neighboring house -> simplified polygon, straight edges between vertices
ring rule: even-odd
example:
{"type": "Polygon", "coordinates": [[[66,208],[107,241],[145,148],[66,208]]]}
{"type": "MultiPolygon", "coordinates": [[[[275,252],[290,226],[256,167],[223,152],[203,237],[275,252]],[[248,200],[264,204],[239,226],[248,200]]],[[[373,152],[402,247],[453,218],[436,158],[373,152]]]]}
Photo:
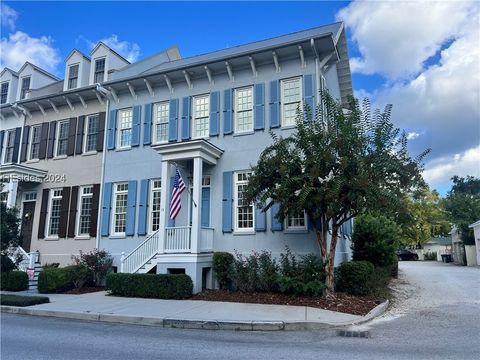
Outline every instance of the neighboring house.
{"type": "Polygon", "coordinates": [[[23,83],[25,71],[31,76],[30,89],[25,97],[19,89],[14,103],[10,102],[1,106],[3,143],[0,172],[3,177],[20,181],[9,181],[17,195],[7,199],[9,205],[19,208],[22,220],[21,225],[22,247],[26,252],[39,251],[41,264],[58,262],[63,266],[71,263],[71,256],[81,251],[91,251],[96,245],[105,121],[107,101],[96,89],[95,81],[108,81],[108,73],[130,63],[100,42],[88,57],[75,49],[65,59],[65,80],[59,80],[52,76],[50,82],[45,81],[45,71],[27,63],[18,74],[19,84],[23,83]],[[10,129],[3,130],[4,123],[9,125],[20,117],[23,124],[18,124],[12,162],[10,158],[10,129]]]}
{"type": "Polygon", "coordinates": [[[452,241],[451,237],[431,237],[430,240],[421,245],[423,249],[422,252],[423,257],[427,253],[436,253],[437,261],[442,261],[442,255],[452,254],[452,241]]]}
{"type": "Polygon", "coordinates": [[[476,265],[480,265],[480,220],[470,225],[469,227],[473,229],[474,233],[475,245],[476,265]]]}
{"type": "MultiPolygon", "coordinates": [[[[292,214],[282,223],[276,217],[276,204],[265,213],[243,200],[243,192],[249,177],[251,165],[255,164],[261,153],[272,141],[269,130],[280,136],[288,136],[295,131],[296,109],[306,104],[313,108],[320,102],[319,90],[326,88],[336,98],[344,102],[353,91],[343,22],[337,23],[279,37],[182,59],[171,49],[115,72],[102,88],[110,93],[107,121],[99,247],[112,253],[117,271],[129,272],[186,273],[192,278],[195,292],[212,285],[212,251],[247,252],[267,250],[277,257],[287,246],[296,254],[319,253],[318,245],[305,213],[292,214]],[[181,196],[182,209],[174,221],[168,217],[175,167],[179,169],[188,189],[181,196]]],[[[351,222],[342,227],[343,233],[337,247],[337,264],[350,258],[351,222]]]]}

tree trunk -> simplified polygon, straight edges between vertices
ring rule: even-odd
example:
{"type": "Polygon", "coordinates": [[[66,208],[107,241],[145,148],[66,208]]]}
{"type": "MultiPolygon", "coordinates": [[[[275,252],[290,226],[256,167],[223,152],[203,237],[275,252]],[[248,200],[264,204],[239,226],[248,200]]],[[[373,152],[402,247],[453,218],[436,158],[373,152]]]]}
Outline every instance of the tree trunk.
{"type": "Polygon", "coordinates": [[[338,226],[336,223],[332,228],[332,235],[327,262],[324,266],[326,275],[326,279],[325,284],[327,288],[327,294],[334,291],[334,267],[336,251],[336,247],[338,236],[338,226]]]}

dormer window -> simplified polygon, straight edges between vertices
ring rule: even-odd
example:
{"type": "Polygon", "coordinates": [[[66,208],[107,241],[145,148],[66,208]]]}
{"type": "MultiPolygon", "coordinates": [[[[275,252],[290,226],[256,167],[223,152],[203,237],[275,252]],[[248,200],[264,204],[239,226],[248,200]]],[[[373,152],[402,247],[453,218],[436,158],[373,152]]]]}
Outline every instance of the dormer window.
{"type": "Polygon", "coordinates": [[[8,92],[9,84],[8,82],[5,82],[1,84],[0,95],[0,104],[5,104],[7,101],[8,92]]]}
{"type": "Polygon", "coordinates": [[[26,98],[27,91],[30,89],[30,83],[31,77],[23,77],[22,80],[21,88],[20,99],[22,100],[26,98]]]}
{"type": "Polygon", "coordinates": [[[68,85],[68,89],[73,89],[77,87],[78,80],[79,66],[78,64],[74,65],[71,65],[69,68],[68,85]]]}
{"type": "Polygon", "coordinates": [[[103,58],[95,60],[95,68],[94,79],[94,83],[99,83],[104,81],[105,67],[105,58],[103,58]]]}

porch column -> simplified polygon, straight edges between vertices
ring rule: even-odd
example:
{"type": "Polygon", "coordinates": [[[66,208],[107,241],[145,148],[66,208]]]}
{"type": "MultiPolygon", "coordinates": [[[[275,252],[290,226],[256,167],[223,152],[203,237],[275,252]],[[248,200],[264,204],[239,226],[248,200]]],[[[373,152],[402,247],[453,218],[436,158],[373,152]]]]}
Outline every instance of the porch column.
{"type": "Polygon", "coordinates": [[[203,160],[199,157],[193,158],[193,194],[192,194],[194,205],[192,213],[191,243],[191,253],[199,253],[201,228],[201,213],[200,215],[201,197],[202,182],[203,172],[203,160]]]}
{"type": "Polygon", "coordinates": [[[170,167],[168,161],[162,161],[161,166],[161,190],[160,209],[161,213],[160,213],[159,236],[159,240],[158,253],[164,253],[165,234],[165,230],[167,222],[167,218],[169,214],[169,196],[168,189],[169,191],[170,167]]]}
{"type": "Polygon", "coordinates": [[[18,186],[18,181],[16,181],[12,179],[9,180],[7,188],[8,192],[7,198],[7,202],[6,204],[7,208],[13,208],[16,206],[16,202],[18,186]]]}

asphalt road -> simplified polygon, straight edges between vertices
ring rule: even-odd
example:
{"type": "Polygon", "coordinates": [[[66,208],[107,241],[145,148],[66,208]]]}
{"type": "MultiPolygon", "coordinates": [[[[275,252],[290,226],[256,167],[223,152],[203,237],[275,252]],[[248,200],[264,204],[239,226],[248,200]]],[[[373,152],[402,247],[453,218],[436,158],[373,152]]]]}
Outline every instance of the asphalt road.
{"type": "Polygon", "coordinates": [[[480,268],[468,268],[439,263],[403,262],[401,266],[401,277],[394,285],[397,300],[387,314],[366,326],[353,328],[353,330],[368,330],[371,338],[350,338],[340,337],[333,331],[303,332],[240,332],[167,329],[155,327],[124,325],[2,314],[1,321],[1,360],[28,359],[100,359],[105,360],[116,359],[290,359],[480,359],[480,268]]]}

